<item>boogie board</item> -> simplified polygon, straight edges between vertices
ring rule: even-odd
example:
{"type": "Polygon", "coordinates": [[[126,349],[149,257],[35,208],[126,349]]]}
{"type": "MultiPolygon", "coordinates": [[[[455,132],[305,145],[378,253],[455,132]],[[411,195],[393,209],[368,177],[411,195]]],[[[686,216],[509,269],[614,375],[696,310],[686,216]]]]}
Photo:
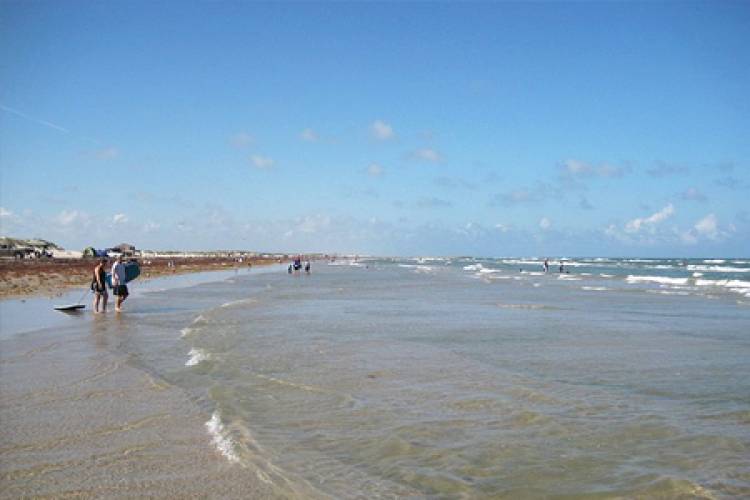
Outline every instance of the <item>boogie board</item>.
{"type": "Polygon", "coordinates": [[[85,308],[85,305],[81,304],[75,304],[73,305],[62,305],[54,306],[54,309],[58,311],[66,312],[70,312],[79,310],[85,308]]]}
{"type": "MultiPolygon", "coordinates": [[[[131,261],[124,263],[125,269],[125,276],[126,274],[125,284],[135,279],[139,276],[140,272],[140,267],[138,263],[134,261],[131,261]]],[[[108,287],[111,288],[112,286],[112,278],[111,273],[106,273],[105,278],[108,287]]]]}

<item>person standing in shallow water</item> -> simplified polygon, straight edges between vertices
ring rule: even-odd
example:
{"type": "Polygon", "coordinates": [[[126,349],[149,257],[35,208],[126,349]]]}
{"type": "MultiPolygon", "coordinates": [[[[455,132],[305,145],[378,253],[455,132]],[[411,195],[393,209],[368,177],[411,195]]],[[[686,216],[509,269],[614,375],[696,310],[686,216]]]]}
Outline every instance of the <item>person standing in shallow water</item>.
{"type": "Polygon", "coordinates": [[[122,304],[128,296],[128,290],[126,284],[126,275],[125,266],[122,261],[122,257],[121,255],[117,257],[116,261],[111,270],[113,294],[117,296],[116,306],[115,307],[116,312],[122,312],[122,304]]]}
{"type": "Polygon", "coordinates": [[[106,310],[108,299],[108,294],[105,279],[105,266],[107,262],[107,258],[102,258],[94,269],[92,278],[91,289],[94,293],[93,309],[95,313],[99,313],[99,304],[102,304],[101,312],[104,313],[106,310]]]}

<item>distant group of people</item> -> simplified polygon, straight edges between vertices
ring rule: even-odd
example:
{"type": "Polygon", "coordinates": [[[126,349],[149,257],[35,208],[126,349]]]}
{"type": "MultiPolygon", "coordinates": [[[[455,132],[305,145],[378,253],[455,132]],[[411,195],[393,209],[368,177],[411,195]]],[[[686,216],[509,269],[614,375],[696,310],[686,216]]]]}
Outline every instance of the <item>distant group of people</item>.
{"type": "MultiPolygon", "coordinates": [[[[550,267],[549,263],[549,259],[545,258],[544,262],[542,266],[545,273],[548,273],[550,267]]],[[[560,261],[559,268],[558,267],[559,273],[569,273],[569,271],[564,268],[564,264],[563,261],[560,261]]]]}
{"type": "MultiPolygon", "coordinates": [[[[302,256],[298,255],[288,267],[288,273],[290,274],[295,273],[299,273],[303,266],[302,261],[302,256]]],[[[311,269],[310,261],[306,259],[304,266],[304,270],[308,275],[310,272],[310,267],[311,269]]]]}
{"type": "MultiPolygon", "coordinates": [[[[95,313],[106,312],[108,300],[108,296],[105,267],[108,261],[107,258],[101,258],[96,267],[94,268],[91,289],[94,294],[93,307],[95,313]],[[101,303],[101,311],[98,309],[101,303]]],[[[111,268],[111,285],[113,293],[117,298],[115,306],[116,312],[122,312],[122,304],[127,298],[129,294],[126,282],[126,276],[125,265],[123,261],[122,256],[118,256],[111,268]]]]}

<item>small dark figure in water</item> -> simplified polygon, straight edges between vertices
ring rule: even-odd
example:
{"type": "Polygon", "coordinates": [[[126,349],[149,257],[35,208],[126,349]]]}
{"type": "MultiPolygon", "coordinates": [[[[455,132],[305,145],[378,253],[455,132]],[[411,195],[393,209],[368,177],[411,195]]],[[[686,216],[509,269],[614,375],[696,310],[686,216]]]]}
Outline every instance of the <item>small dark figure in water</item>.
{"type": "Polygon", "coordinates": [[[308,260],[305,264],[305,268],[304,268],[306,273],[309,274],[310,272],[310,263],[308,260]]]}
{"type": "Polygon", "coordinates": [[[564,273],[564,267],[562,263],[561,263],[559,267],[559,273],[564,273]]]}
{"type": "Polygon", "coordinates": [[[548,259],[545,259],[543,265],[544,272],[547,273],[549,270],[549,264],[548,259]]]}
{"type": "Polygon", "coordinates": [[[293,270],[293,267],[291,263],[288,267],[288,274],[292,274],[293,270]]]}

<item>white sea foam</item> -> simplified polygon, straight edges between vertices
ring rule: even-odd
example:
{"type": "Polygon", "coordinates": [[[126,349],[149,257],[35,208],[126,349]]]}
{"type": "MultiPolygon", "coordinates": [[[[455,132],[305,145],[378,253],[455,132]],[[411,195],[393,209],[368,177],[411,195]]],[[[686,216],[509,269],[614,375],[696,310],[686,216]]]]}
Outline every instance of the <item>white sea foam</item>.
{"type": "Polygon", "coordinates": [[[737,273],[750,272],[750,268],[746,267],[720,266],[714,265],[688,265],[686,269],[693,271],[715,272],[726,273],[737,273]]]}
{"type": "Polygon", "coordinates": [[[574,275],[561,274],[558,276],[558,280],[575,281],[579,281],[583,278],[578,277],[574,275]]]}
{"type": "Polygon", "coordinates": [[[398,264],[399,267],[412,269],[417,273],[430,273],[434,271],[434,268],[429,266],[424,265],[402,264],[398,264]]]}
{"type": "Polygon", "coordinates": [[[543,260],[539,260],[517,259],[504,259],[500,261],[505,264],[522,265],[537,265],[541,266],[543,264],[543,260]]]}
{"type": "Polygon", "coordinates": [[[736,280],[720,280],[700,279],[696,279],[695,284],[699,286],[728,287],[729,288],[744,288],[742,289],[750,288],[750,281],[736,280]]]}
{"type": "Polygon", "coordinates": [[[435,262],[445,262],[447,258],[439,257],[420,257],[415,260],[420,263],[435,262]]]}
{"type": "Polygon", "coordinates": [[[502,272],[502,271],[495,269],[491,269],[481,268],[483,269],[479,269],[479,273],[482,274],[487,274],[498,273],[502,272]]]}
{"type": "Polygon", "coordinates": [[[688,281],[688,278],[675,278],[655,276],[639,276],[629,275],[626,279],[627,282],[632,284],[639,283],[656,283],[668,285],[686,285],[688,281]]]}
{"type": "Polygon", "coordinates": [[[468,271],[478,271],[482,269],[484,269],[483,268],[482,264],[475,264],[471,265],[468,265],[463,267],[463,270],[468,271]]]}
{"type": "Polygon", "coordinates": [[[194,331],[192,328],[188,327],[181,329],[180,333],[181,333],[180,337],[185,337],[189,335],[194,331]]]}
{"type": "Polygon", "coordinates": [[[665,295],[670,295],[685,296],[689,295],[689,292],[685,291],[665,290],[645,290],[649,293],[655,293],[665,295]]]}
{"type": "Polygon", "coordinates": [[[695,279],[695,286],[702,286],[721,287],[725,286],[729,280],[720,280],[700,279],[695,279]]]}
{"type": "Polygon", "coordinates": [[[415,271],[417,273],[430,273],[434,272],[434,268],[430,266],[421,265],[417,265],[415,271]]]}
{"type": "Polygon", "coordinates": [[[591,291],[608,291],[613,289],[602,286],[582,286],[581,288],[582,290],[591,291]]]}
{"type": "Polygon", "coordinates": [[[201,323],[206,321],[206,319],[203,315],[199,315],[193,320],[193,324],[201,323]]]}
{"type": "Polygon", "coordinates": [[[703,263],[710,264],[721,264],[726,263],[726,260],[724,259],[705,259],[704,258],[703,263]]]}
{"type": "Polygon", "coordinates": [[[695,272],[691,275],[694,277],[700,277],[704,275],[704,273],[696,272],[695,272]]]}
{"type": "Polygon", "coordinates": [[[257,299],[253,298],[252,298],[245,298],[247,299],[242,299],[228,302],[223,304],[219,307],[224,308],[240,305],[245,304],[257,303],[257,299]]]}
{"type": "Polygon", "coordinates": [[[186,366],[194,366],[198,364],[211,358],[210,354],[203,350],[204,349],[200,349],[192,348],[188,354],[189,358],[185,365],[186,366]]]}
{"type": "Polygon", "coordinates": [[[598,275],[601,277],[606,278],[612,278],[615,276],[611,274],[605,274],[603,273],[598,275]]]}
{"type": "Polygon", "coordinates": [[[329,267],[330,266],[345,266],[360,267],[363,265],[362,264],[356,261],[350,260],[336,260],[338,261],[328,262],[329,267]]]}
{"type": "Polygon", "coordinates": [[[214,411],[210,420],[205,423],[207,429],[212,438],[212,442],[219,452],[231,462],[235,463],[241,460],[235,451],[235,447],[234,443],[230,437],[226,435],[225,428],[222,422],[218,411],[214,411]]]}

